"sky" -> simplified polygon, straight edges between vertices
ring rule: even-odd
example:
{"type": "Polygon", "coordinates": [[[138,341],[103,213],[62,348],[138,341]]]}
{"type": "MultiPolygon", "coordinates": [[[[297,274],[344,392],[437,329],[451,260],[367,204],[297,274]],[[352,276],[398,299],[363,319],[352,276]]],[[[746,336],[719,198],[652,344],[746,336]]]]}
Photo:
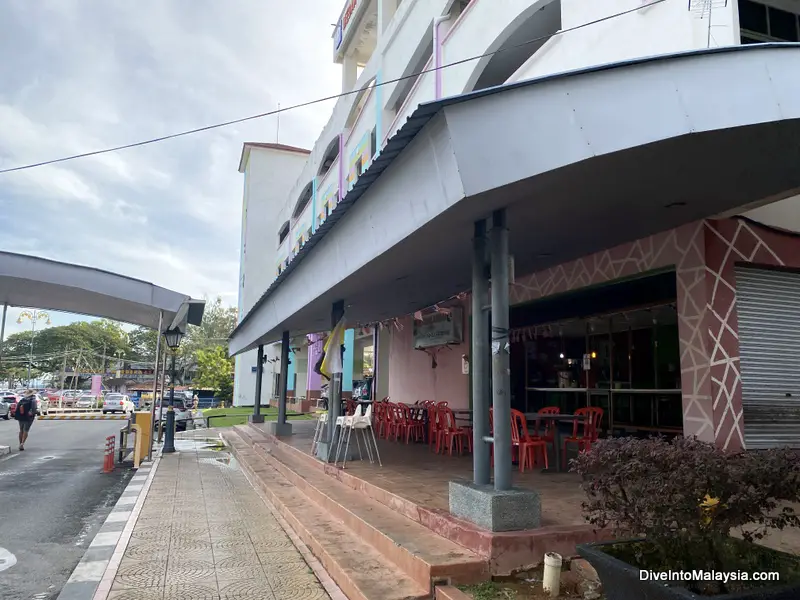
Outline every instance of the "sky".
{"type": "MultiPolygon", "coordinates": [[[[224,0],[107,0],[99,3],[82,0],[2,0],[0,8],[0,100],[0,168],[7,168],[133,142],[264,112],[340,92],[341,68],[333,63],[332,30],[344,3],[336,0],[224,0]]],[[[14,173],[0,174],[0,249],[91,266],[142,279],[197,298],[221,296],[226,304],[236,306],[243,177],[237,170],[243,141],[275,142],[279,124],[273,117],[137,148],[14,173]]],[[[279,142],[311,149],[332,111],[333,101],[281,114],[279,142]]],[[[15,323],[20,309],[9,309],[5,335],[30,328],[30,322],[15,323]]],[[[50,311],[53,326],[85,318],[50,311]]]]}

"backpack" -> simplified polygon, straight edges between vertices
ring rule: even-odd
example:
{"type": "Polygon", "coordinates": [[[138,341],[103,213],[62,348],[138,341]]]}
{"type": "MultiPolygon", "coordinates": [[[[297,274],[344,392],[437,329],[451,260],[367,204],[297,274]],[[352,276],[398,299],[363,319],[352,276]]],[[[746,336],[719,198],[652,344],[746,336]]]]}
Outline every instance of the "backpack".
{"type": "Polygon", "coordinates": [[[35,418],[35,402],[33,397],[24,397],[17,405],[15,413],[15,418],[18,420],[31,420],[35,418]]]}

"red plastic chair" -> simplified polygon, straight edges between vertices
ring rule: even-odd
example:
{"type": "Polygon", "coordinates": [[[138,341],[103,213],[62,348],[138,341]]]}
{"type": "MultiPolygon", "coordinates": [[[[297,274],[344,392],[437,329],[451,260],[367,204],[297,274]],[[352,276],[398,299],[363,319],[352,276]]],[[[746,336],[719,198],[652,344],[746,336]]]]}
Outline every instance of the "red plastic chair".
{"type": "Polygon", "coordinates": [[[384,422],[385,424],[382,430],[382,438],[388,440],[389,440],[394,433],[396,427],[395,416],[395,404],[391,402],[387,402],[385,406],[384,422]]]}
{"type": "Polygon", "coordinates": [[[574,414],[583,418],[574,420],[572,436],[563,439],[562,463],[563,468],[566,469],[566,464],[567,444],[578,444],[578,451],[587,451],[591,449],[591,444],[597,441],[599,433],[599,427],[603,414],[603,409],[596,407],[585,407],[576,410],[574,414]]]}
{"type": "Polygon", "coordinates": [[[397,404],[393,404],[393,437],[394,441],[398,441],[400,439],[405,438],[408,426],[405,409],[405,405],[399,403],[397,404]]]}
{"type": "Polygon", "coordinates": [[[429,445],[432,446],[435,444],[435,452],[439,453],[440,449],[439,442],[439,433],[442,428],[442,421],[439,409],[448,407],[448,401],[435,402],[431,401],[431,405],[429,411],[429,445]]]}
{"type": "Polygon", "coordinates": [[[457,426],[453,411],[449,408],[445,406],[443,407],[438,407],[438,413],[441,426],[437,433],[437,453],[444,448],[443,444],[447,446],[448,454],[452,455],[455,444],[458,454],[463,454],[463,441],[466,439],[469,452],[472,452],[472,437],[467,428],[457,426]]]}
{"type": "Polygon", "coordinates": [[[414,441],[417,442],[424,438],[425,427],[424,422],[421,417],[421,407],[417,406],[413,406],[401,405],[404,414],[405,428],[405,443],[408,444],[412,436],[414,437],[414,441]]]}
{"type": "Polygon", "coordinates": [[[517,449],[517,453],[520,472],[524,472],[526,466],[534,467],[537,462],[537,453],[541,456],[543,460],[545,468],[548,468],[547,445],[543,439],[531,437],[528,432],[527,425],[527,421],[523,413],[512,408],[511,413],[512,426],[511,430],[512,446],[517,449]]]}

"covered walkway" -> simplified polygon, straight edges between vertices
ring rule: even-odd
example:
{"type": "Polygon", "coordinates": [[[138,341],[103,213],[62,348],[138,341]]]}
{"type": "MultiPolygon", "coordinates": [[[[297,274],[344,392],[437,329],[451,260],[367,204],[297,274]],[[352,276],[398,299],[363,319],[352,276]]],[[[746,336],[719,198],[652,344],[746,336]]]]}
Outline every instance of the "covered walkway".
{"type": "Polygon", "coordinates": [[[164,326],[174,327],[201,324],[204,308],[204,301],[191,299],[188,295],[166,289],[144,281],[94,268],[9,252],[0,252],[0,305],[41,308],[110,319],[158,330],[161,318],[164,326]]]}

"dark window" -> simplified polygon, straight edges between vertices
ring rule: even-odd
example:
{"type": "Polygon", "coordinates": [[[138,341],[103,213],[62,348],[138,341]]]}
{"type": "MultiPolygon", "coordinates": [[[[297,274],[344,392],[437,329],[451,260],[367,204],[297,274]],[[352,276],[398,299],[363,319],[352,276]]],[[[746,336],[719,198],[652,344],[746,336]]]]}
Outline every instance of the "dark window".
{"type": "Polygon", "coordinates": [[[373,128],[371,134],[371,150],[370,154],[373,158],[377,152],[377,139],[376,130],[377,129],[373,128]]]}
{"type": "Polygon", "coordinates": [[[761,40],[750,38],[742,35],[741,40],[741,44],[756,44],[765,43],[761,40]]]}
{"type": "Polygon", "coordinates": [[[757,33],[768,35],[767,16],[766,6],[748,0],[739,0],[739,12],[740,28],[757,33]]]}
{"type": "Polygon", "coordinates": [[[788,41],[798,41],[797,18],[795,14],[774,8],[769,7],[769,17],[770,35],[775,38],[788,41]]]}
{"type": "Polygon", "coordinates": [[[280,244],[286,239],[289,234],[290,226],[289,227],[289,222],[287,220],[282,227],[279,232],[279,244],[280,244]]]}

